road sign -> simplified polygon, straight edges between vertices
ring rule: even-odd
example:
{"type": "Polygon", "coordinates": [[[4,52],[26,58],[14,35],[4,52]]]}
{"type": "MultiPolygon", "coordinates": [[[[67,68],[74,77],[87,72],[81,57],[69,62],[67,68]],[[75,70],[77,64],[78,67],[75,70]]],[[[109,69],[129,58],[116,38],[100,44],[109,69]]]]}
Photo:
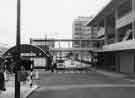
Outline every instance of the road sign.
{"type": "Polygon", "coordinates": [[[18,82],[25,81],[26,81],[29,74],[28,71],[18,71],[17,75],[18,74],[17,76],[19,77],[17,77],[18,81],[18,82]]]}

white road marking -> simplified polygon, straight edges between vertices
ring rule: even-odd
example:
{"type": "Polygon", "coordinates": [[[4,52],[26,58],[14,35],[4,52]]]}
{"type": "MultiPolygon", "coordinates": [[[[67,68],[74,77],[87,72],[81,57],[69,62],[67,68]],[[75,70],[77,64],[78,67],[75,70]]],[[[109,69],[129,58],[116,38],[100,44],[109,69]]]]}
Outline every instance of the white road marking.
{"type": "Polygon", "coordinates": [[[79,74],[81,73],[84,74],[85,73],[89,73],[89,71],[65,71],[61,72],[63,71],[58,71],[58,72],[55,73],[58,74],[56,73],[60,74],[64,74],[62,73],[68,74],[80,73],[79,74]]]}
{"type": "Polygon", "coordinates": [[[85,85],[79,84],[81,85],[67,85],[53,86],[49,86],[41,87],[40,90],[64,90],[73,89],[86,88],[132,88],[130,87],[135,88],[135,84],[83,84],[85,85]]]}
{"type": "Polygon", "coordinates": [[[128,81],[134,83],[135,83],[135,80],[133,79],[123,79],[128,81]]]}

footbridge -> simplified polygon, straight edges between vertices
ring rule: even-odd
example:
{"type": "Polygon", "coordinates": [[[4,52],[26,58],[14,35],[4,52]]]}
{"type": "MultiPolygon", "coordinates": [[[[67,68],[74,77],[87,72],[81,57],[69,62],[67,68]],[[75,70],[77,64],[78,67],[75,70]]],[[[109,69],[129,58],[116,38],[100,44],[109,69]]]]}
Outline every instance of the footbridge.
{"type": "Polygon", "coordinates": [[[48,45],[49,47],[49,51],[52,52],[69,52],[74,51],[72,52],[77,51],[83,52],[87,51],[85,52],[90,51],[96,51],[94,52],[102,51],[102,49],[100,47],[101,43],[102,45],[104,41],[104,39],[31,39],[31,44],[34,45],[38,45],[36,46],[41,45],[48,45]]]}
{"type": "Polygon", "coordinates": [[[50,52],[85,52],[92,51],[95,52],[93,51],[98,52],[102,51],[102,49],[96,48],[50,48],[50,52]]]}

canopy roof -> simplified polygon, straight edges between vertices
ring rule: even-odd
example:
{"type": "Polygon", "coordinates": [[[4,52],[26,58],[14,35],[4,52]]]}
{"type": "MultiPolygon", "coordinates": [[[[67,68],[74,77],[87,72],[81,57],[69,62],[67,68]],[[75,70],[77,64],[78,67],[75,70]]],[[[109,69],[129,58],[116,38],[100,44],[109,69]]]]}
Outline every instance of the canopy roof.
{"type": "MultiPolygon", "coordinates": [[[[39,47],[27,44],[22,44],[21,47],[21,54],[25,55],[26,57],[26,55],[29,56],[42,56],[40,57],[44,56],[48,56],[47,57],[51,55],[46,51],[43,50],[39,47]],[[35,55],[32,55],[33,53],[35,55]],[[30,53],[31,55],[29,55],[30,53]]],[[[12,56],[16,55],[16,46],[14,46],[12,47],[6,51],[3,55],[4,56],[12,56]]]]}

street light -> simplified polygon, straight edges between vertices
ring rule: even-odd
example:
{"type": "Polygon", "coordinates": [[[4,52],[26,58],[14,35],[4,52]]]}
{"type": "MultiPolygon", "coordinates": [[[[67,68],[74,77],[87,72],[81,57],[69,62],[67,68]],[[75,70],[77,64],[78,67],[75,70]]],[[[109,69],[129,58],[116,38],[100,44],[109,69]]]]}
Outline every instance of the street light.
{"type": "Polygon", "coordinates": [[[20,81],[18,81],[18,72],[20,69],[20,21],[21,23],[20,19],[21,13],[21,9],[20,11],[21,4],[20,0],[17,0],[17,26],[16,39],[16,53],[15,57],[16,61],[15,72],[15,98],[20,98],[20,81]]]}

